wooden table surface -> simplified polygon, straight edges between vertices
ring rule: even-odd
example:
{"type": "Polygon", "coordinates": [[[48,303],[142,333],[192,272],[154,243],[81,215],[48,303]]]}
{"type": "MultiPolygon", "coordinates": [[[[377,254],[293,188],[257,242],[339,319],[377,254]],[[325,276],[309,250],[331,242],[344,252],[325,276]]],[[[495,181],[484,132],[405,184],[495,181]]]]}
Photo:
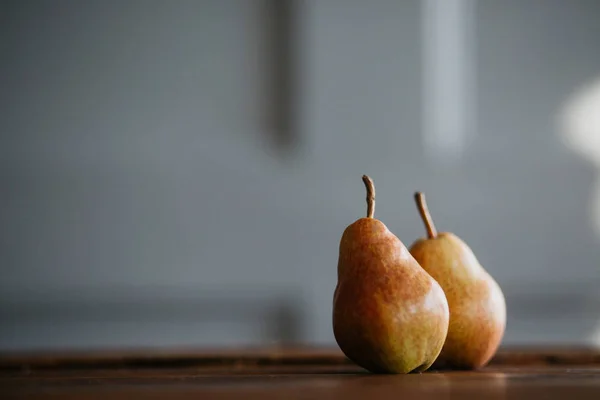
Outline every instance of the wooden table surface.
{"type": "Polygon", "coordinates": [[[506,349],[499,352],[490,365],[480,371],[431,371],[421,374],[399,375],[376,375],[368,373],[350,362],[336,349],[300,349],[296,348],[232,351],[146,351],[27,354],[0,354],[0,398],[71,399],[199,399],[207,398],[230,399],[296,399],[375,399],[383,398],[406,399],[442,399],[475,398],[498,399],[600,399],[600,350],[580,348],[546,349],[506,349]]]}

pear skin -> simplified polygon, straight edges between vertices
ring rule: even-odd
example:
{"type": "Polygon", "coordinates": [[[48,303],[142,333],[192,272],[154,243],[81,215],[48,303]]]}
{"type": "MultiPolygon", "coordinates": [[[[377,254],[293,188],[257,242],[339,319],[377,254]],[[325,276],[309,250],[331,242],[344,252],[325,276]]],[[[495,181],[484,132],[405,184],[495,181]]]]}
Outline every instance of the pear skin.
{"type": "Polygon", "coordinates": [[[469,246],[457,236],[449,232],[438,233],[433,223],[422,193],[415,193],[415,199],[427,231],[427,237],[418,239],[410,248],[410,252],[419,263],[443,288],[450,308],[450,320],[448,334],[441,353],[434,366],[446,368],[475,369],[485,366],[495,354],[502,340],[506,325],[506,309],[505,298],[499,285],[481,265],[469,246]]]}
{"type": "Polygon", "coordinates": [[[367,189],[368,214],[366,218],[360,218],[345,229],[340,242],[338,265],[338,280],[333,299],[333,330],[335,338],[340,348],[348,358],[360,366],[374,373],[399,373],[420,372],[429,368],[439,355],[446,338],[449,321],[449,308],[443,291],[439,284],[422,269],[401,241],[380,221],[374,218],[374,187],[369,177],[362,176],[367,189]]]}

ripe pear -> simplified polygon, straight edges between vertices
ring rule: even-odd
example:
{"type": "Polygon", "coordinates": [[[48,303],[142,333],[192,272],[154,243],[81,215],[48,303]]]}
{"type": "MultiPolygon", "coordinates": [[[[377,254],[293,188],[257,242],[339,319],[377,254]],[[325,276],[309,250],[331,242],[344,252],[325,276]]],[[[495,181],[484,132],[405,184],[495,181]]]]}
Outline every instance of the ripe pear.
{"type": "Polygon", "coordinates": [[[494,355],[500,344],[504,334],[506,323],[506,309],[505,298],[499,285],[481,265],[469,246],[456,235],[446,232],[438,233],[432,220],[423,194],[419,192],[415,194],[416,203],[427,230],[427,237],[418,239],[410,248],[410,252],[419,263],[442,287],[446,295],[450,309],[450,322],[447,338],[441,353],[434,367],[447,367],[463,369],[475,369],[486,365],[494,355]]]}
{"type": "Polygon", "coordinates": [[[341,238],[337,271],[338,279],[333,301],[333,330],[335,338],[340,348],[348,358],[360,366],[374,373],[398,373],[421,372],[429,368],[440,353],[447,334],[449,319],[449,307],[441,286],[423,270],[411,255],[403,243],[380,221],[374,218],[375,192],[372,180],[366,176],[362,176],[367,190],[368,217],[359,219],[346,228],[341,238]]]}

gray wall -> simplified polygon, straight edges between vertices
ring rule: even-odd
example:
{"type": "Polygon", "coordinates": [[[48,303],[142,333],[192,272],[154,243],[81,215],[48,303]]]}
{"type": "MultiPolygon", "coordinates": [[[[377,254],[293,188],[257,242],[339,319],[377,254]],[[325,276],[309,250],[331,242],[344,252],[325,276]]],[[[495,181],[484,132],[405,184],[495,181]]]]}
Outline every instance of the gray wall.
{"type": "Polygon", "coordinates": [[[600,245],[589,217],[590,193],[597,174],[592,165],[561,143],[557,114],[575,91],[600,75],[600,3],[593,1],[480,1],[476,2],[477,129],[461,161],[442,167],[426,156],[422,138],[421,2],[316,0],[299,2],[294,40],[297,64],[297,136],[290,147],[277,146],[264,118],[269,112],[264,2],[260,1],[3,1],[0,6],[0,348],[264,344],[276,342],[333,343],[330,319],[339,239],[344,227],[365,213],[362,173],[373,176],[378,196],[376,215],[408,245],[424,232],[411,200],[414,189],[425,190],[439,228],[462,235],[506,292],[509,320],[505,343],[588,342],[600,317],[600,245]]]}

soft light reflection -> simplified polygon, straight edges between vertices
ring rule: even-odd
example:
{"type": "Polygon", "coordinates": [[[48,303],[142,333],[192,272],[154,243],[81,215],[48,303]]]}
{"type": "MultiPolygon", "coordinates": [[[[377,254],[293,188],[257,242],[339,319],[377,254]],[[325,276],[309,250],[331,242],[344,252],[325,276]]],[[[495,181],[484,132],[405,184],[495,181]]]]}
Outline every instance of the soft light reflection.
{"type": "Polygon", "coordinates": [[[462,157],[468,137],[474,130],[476,65],[474,25],[475,21],[475,2],[471,0],[426,0],[422,2],[423,68],[423,135],[426,154],[431,162],[455,162],[462,157]]]}
{"type": "MultiPolygon", "coordinates": [[[[567,103],[564,108],[562,117],[563,129],[563,138],[566,145],[592,164],[597,170],[596,180],[592,188],[590,200],[588,204],[592,225],[600,244],[600,78],[578,91],[567,103]]],[[[591,343],[600,345],[600,320],[590,338],[591,343]]],[[[598,310],[598,318],[600,319],[600,310],[598,310]]],[[[600,275],[600,266],[597,271],[600,275]]],[[[597,303],[600,298],[594,299],[597,303]]]]}

